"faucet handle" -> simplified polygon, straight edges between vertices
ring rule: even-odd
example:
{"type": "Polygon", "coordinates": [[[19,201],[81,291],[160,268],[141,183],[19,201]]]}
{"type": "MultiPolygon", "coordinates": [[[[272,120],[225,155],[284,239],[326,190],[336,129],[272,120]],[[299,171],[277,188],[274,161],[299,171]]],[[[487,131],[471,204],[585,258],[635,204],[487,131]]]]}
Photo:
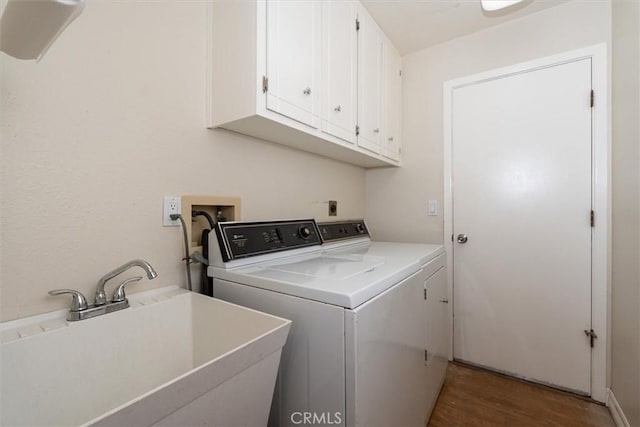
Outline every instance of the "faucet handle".
{"type": "Polygon", "coordinates": [[[72,303],[70,310],[75,312],[78,311],[86,310],[88,307],[87,301],[84,295],[80,292],[75,290],[69,289],[57,289],[55,290],[51,290],[47,293],[50,295],[55,296],[66,294],[71,294],[73,298],[72,303]]]}
{"type": "Polygon", "coordinates": [[[112,303],[119,302],[126,300],[125,290],[125,286],[130,283],[133,282],[140,281],[142,278],[142,276],[136,276],[125,280],[119,285],[117,287],[114,292],[112,303]]]}

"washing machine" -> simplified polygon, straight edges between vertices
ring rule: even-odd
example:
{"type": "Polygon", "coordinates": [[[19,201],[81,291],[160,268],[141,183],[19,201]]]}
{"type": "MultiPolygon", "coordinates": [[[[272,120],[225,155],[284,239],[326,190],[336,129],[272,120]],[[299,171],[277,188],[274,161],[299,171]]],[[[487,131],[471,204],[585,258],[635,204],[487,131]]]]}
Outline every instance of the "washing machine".
{"type": "Polygon", "coordinates": [[[433,373],[439,351],[430,343],[426,304],[432,291],[429,284],[436,276],[444,280],[445,254],[442,245],[372,242],[363,220],[318,225],[313,219],[219,223],[210,235],[208,275],[213,278],[213,297],[293,320],[292,327],[283,352],[269,422],[270,426],[317,425],[358,426],[424,426],[435,401],[433,390],[439,390],[443,378],[434,378],[433,373]]]}

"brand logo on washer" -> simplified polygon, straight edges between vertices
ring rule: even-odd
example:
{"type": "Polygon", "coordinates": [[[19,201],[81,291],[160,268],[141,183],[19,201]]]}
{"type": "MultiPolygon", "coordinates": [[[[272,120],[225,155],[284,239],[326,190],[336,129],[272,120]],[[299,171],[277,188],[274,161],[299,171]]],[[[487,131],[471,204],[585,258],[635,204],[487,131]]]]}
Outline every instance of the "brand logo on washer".
{"type": "Polygon", "coordinates": [[[342,412],[323,412],[319,413],[313,412],[293,412],[290,417],[293,424],[298,425],[337,425],[342,424],[342,412]]]}

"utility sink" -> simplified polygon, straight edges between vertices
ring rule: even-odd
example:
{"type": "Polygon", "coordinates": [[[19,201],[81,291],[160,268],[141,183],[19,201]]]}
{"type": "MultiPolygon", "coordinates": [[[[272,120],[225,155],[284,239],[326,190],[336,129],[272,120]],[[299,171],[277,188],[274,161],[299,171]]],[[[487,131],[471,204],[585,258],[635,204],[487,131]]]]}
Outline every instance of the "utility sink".
{"type": "Polygon", "coordinates": [[[180,425],[266,425],[282,348],[285,343],[291,322],[286,320],[171,286],[130,296],[131,308],[83,321],[66,322],[66,310],[0,324],[1,349],[0,358],[0,425],[115,425],[119,426],[180,425]]]}

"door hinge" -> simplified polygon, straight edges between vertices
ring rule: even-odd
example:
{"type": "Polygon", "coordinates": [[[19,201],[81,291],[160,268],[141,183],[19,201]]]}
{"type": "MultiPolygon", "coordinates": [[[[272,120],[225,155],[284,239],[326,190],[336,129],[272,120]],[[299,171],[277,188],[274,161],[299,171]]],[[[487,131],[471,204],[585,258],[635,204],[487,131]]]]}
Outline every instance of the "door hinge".
{"type": "Polygon", "coordinates": [[[355,130],[355,135],[358,136],[359,136],[360,132],[360,129],[358,125],[356,125],[355,130]]]}
{"type": "Polygon", "coordinates": [[[427,300],[427,290],[425,287],[424,292],[424,300],[427,300]]]}
{"type": "Polygon", "coordinates": [[[591,330],[584,330],[585,335],[590,338],[590,345],[592,349],[594,346],[594,340],[598,338],[593,329],[589,329],[591,330]]]}
{"type": "Polygon", "coordinates": [[[263,76],[262,83],[262,87],[263,93],[266,93],[268,90],[268,78],[265,76],[263,76]]]}
{"type": "Polygon", "coordinates": [[[401,68],[399,71],[399,76],[402,77],[402,73],[403,75],[401,68]]]}
{"type": "Polygon", "coordinates": [[[359,19],[356,18],[355,25],[356,31],[359,31],[360,27],[360,23],[359,19]]]}
{"type": "Polygon", "coordinates": [[[425,349],[424,354],[425,359],[424,359],[426,363],[428,360],[428,351],[429,350],[425,349]]]}
{"type": "Polygon", "coordinates": [[[594,108],[595,97],[594,90],[591,90],[590,95],[590,107],[594,108]]]}
{"type": "Polygon", "coordinates": [[[593,227],[595,226],[595,214],[593,210],[591,210],[590,213],[590,226],[593,227]]]}

